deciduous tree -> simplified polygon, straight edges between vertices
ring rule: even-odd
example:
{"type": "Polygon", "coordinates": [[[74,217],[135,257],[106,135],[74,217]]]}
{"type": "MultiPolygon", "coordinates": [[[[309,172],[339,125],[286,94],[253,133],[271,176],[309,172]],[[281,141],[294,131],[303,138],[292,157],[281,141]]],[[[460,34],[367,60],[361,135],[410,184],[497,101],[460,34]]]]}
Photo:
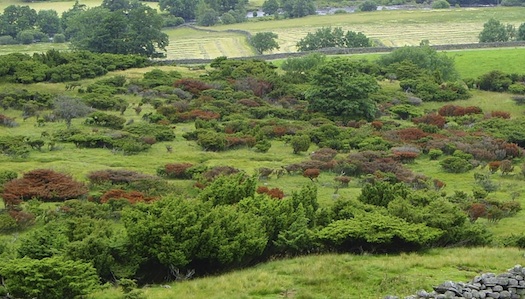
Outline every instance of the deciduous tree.
{"type": "Polygon", "coordinates": [[[272,32],[260,32],[258,33],[257,33],[252,37],[250,41],[251,45],[255,48],[257,52],[262,54],[263,52],[270,51],[274,49],[279,49],[279,46],[276,40],[278,37],[278,35],[272,32]]]}

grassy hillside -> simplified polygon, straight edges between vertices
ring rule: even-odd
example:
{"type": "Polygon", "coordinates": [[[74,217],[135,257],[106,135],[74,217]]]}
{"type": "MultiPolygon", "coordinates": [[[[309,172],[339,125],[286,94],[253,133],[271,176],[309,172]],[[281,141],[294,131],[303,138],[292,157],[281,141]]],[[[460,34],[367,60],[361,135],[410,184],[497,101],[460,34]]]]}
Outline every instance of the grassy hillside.
{"type": "MultiPolygon", "coordinates": [[[[216,277],[203,278],[168,284],[170,288],[155,286],[143,289],[148,299],[182,298],[203,299],[211,298],[218,299],[243,298],[247,299],[294,298],[328,299],[336,298],[369,299],[379,299],[389,295],[407,296],[421,289],[430,291],[432,287],[448,280],[459,281],[468,281],[478,274],[488,272],[500,273],[517,264],[524,264],[523,250],[511,248],[455,248],[451,249],[434,249],[424,253],[415,253],[396,255],[315,255],[265,263],[250,269],[237,271],[216,277]]],[[[93,294],[90,299],[108,299],[117,297],[122,293],[115,289],[93,294]]]]}

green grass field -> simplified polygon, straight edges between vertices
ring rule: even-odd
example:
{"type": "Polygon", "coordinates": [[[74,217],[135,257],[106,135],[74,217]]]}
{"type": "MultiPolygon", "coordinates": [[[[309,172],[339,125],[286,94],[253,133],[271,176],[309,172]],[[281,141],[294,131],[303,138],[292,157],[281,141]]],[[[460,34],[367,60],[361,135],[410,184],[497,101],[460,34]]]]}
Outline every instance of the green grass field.
{"type": "MultiPolygon", "coordinates": [[[[219,299],[242,298],[250,299],[275,298],[303,298],[328,299],[337,298],[360,299],[379,299],[389,295],[407,296],[421,289],[430,291],[432,287],[448,280],[459,281],[469,281],[479,274],[489,272],[501,273],[516,264],[525,263],[525,258],[522,250],[511,248],[457,248],[453,249],[434,249],[424,253],[415,253],[395,255],[353,255],[345,254],[337,255],[331,254],[302,257],[265,263],[249,269],[234,272],[215,277],[202,278],[169,284],[170,288],[155,286],[142,289],[148,299],[181,298],[204,299],[210,298],[219,299]]],[[[114,289],[92,294],[91,299],[109,299],[121,296],[121,291],[114,289]]]]}

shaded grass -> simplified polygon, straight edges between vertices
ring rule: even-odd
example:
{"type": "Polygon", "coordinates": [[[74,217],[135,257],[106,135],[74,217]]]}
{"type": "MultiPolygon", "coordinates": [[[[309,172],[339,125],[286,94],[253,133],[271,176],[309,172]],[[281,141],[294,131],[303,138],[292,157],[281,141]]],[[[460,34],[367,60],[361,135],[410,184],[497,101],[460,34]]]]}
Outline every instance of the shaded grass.
{"type": "MultiPolygon", "coordinates": [[[[394,255],[365,255],[337,254],[315,255],[265,263],[252,268],[233,272],[215,277],[201,278],[183,282],[171,283],[171,288],[151,287],[143,289],[147,298],[155,299],[168,298],[211,298],[215,299],[246,298],[382,298],[388,294],[404,296],[415,293],[419,289],[431,290],[432,286],[437,285],[447,280],[460,281],[467,281],[482,272],[502,272],[516,264],[525,262],[522,251],[514,248],[455,248],[453,249],[433,249],[423,253],[414,253],[394,255]]],[[[97,293],[90,298],[108,298],[107,294],[97,293]]]]}

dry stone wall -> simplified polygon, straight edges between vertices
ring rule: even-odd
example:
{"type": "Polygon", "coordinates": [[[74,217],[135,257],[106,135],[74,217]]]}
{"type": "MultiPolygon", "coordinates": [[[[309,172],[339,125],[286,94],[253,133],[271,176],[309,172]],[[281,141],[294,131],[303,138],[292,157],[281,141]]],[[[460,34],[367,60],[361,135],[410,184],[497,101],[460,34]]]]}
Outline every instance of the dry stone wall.
{"type": "MultiPolygon", "coordinates": [[[[447,281],[433,288],[434,290],[430,292],[423,290],[418,291],[415,295],[404,297],[406,299],[420,299],[427,298],[442,299],[465,298],[470,299],[474,298],[501,299],[525,299],[525,268],[520,265],[516,265],[504,273],[499,274],[487,273],[477,276],[472,280],[468,282],[457,282],[447,281]]],[[[387,296],[383,299],[401,299],[396,296],[387,296]]]]}

